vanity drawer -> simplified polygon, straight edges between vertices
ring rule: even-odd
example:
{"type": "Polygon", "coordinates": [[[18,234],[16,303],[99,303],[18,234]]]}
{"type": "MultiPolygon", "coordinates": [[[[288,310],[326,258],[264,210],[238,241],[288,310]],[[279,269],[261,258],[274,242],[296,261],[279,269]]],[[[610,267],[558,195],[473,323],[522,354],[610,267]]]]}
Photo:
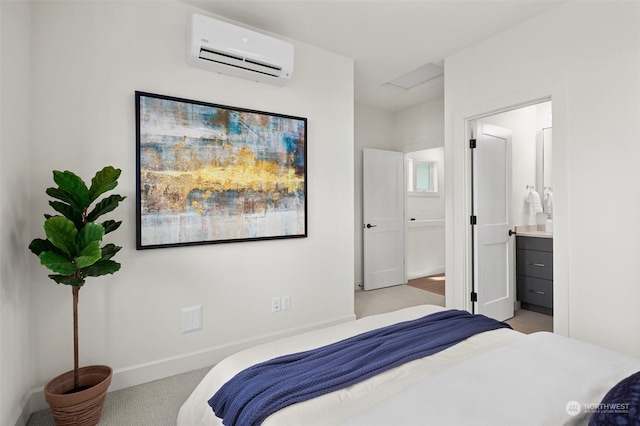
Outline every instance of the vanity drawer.
{"type": "Polygon", "coordinates": [[[518,236],[516,239],[516,249],[523,249],[540,251],[553,252],[553,238],[532,237],[518,236]]]}
{"type": "Polygon", "coordinates": [[[547,308],[552,309],[553,305],[553,281],[523,276],[517,276],[517,297],[521,302],[541,306],[547,308]]]}
{"type": "Polygon", "coordinates": [[[549,280],[553,280],[553,253],[549,252],[530,250],[526,250],[518,249],[516,254],[517,258],[517,274],[519,275],[549,280]]]}

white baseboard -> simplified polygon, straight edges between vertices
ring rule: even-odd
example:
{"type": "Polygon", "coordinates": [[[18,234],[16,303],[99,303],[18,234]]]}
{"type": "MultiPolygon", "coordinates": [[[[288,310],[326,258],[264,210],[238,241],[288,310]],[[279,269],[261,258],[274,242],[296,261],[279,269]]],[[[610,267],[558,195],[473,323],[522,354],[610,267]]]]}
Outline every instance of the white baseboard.
{"type": "MultiPolygon", "coordinates": [[[[273,333],[253,338],[245,339],[209,348],[199,351],[114,370],[109,392],[157,380],[198,369],[212,366],[232,354],[245,349],[270,341],[309,331],[355,320],[355,313],[335,320],[321,322],[314,324],[273,333]]],[[[44,386],[28,390],[22,400],[22,410],[16,417],[15,426],[25,426],[31,414],[48,408],[43,391],[44,386]]]]}

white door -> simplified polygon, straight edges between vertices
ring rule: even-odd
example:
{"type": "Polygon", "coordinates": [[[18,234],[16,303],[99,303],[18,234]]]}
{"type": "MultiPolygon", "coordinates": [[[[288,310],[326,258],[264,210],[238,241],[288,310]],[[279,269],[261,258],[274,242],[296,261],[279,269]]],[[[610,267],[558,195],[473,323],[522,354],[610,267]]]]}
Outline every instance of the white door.
{"type": "Polygon", "coordinates": [[[404,251],[405,246],[404,241],[404,154],[399,152],[371,149],[364,149],[363,156],[363,242],[364,290],[369,290],[401,284],[405,284],[404,251]]]}
{"type": "Polygon", "coordinates": [[[473,164],[473,211],[477,224],[473,226],[474,246],[474,285],[477,296],[476,312],[502,321],[512,317],[514,313],[515,289],[513,262],[514,254],[513,246],[515,237],[510,235],[512,223],[511,210],[512,155],[511,146],[511,131],[477,121],[475,127],[476,148],[472,150],[473,164]]]}

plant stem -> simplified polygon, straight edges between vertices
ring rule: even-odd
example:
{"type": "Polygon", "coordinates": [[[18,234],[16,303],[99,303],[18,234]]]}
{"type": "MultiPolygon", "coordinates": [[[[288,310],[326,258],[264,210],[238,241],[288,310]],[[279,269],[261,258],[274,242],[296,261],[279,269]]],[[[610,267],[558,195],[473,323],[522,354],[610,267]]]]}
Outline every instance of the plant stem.
{"type": "Polygon", "coordinates": [[[73,298],[73,317],[74,339],[74,388],[77,389],[80,387],[79,382],[79,361],[78,338],[78,301],[79,291],[81,287],[77,286],[72,286],[73,298]]]}

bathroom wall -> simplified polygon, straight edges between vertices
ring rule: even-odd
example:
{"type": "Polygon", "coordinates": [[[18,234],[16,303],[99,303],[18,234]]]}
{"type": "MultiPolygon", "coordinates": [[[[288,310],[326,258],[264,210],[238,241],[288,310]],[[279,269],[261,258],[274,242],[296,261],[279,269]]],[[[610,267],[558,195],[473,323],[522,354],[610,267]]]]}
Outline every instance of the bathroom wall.
{"type": "Polygon", "coordinates": [[[483,118],[484,122],[512,130],[512,222],[514,226],[536,224],[536,216],[530,214],[530,205],[526,200],[528,192],[527,185],[534,186],[542,201],[543,193],[543,188],[537,187],[537,142],[543,127],[551,127],[551,102],[545,102],[540,104],[532,105],[483,118]]]}
{"type": "Polygon", "coordinates": [[[411,279],[443,273],[445,269],[445,245],[444,194],[445,187],[444,174],[444,147],[430,149],[407,153],[405,158],[417,161],[429,161],[437,163],[437,193],[407,193],[406,202],[406,217],[410,219],[407,224],[406,243],[406,257],[407,279],[411,279]]]}

